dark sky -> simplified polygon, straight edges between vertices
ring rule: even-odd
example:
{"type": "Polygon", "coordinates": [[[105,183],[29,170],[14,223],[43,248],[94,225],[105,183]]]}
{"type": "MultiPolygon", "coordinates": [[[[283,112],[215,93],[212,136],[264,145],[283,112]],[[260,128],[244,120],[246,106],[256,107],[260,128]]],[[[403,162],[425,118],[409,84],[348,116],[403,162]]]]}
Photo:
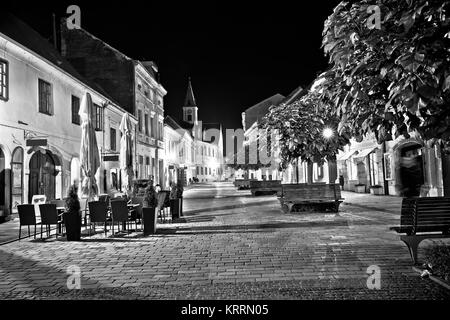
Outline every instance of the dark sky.
{"type": "Polygon", "coordinates": [[[225,128],[237,128],[241,126],[241,111],[277,93],[287,95],[299,85],[307,86],[319,72],[326,68],[327,62],[320,47],[324,20],[328,17],[339,1],[328,0],[298,1],[287,4],[277,1],[272,1],[266,5],[246,2],[198,3],[194,4],[180,1],[166,3],[163,7],[152,1],[121,1],[105,3],[91,0],[86,2],[62,1],[37,5],[25,4],[18,1],[7,8],[47,38],[51,38],[52,12],[59,17],[66,16],[66,7],[71,4],[78,4],[82,12],[82,27],[132,58],[155,61],[159,68],[162,83],[168,92],[165,101],[166,114],[179,118],[186,91],[187,77],[191,76],[199,110],[199,118],[205,122],[221,122],[225,128]]]}

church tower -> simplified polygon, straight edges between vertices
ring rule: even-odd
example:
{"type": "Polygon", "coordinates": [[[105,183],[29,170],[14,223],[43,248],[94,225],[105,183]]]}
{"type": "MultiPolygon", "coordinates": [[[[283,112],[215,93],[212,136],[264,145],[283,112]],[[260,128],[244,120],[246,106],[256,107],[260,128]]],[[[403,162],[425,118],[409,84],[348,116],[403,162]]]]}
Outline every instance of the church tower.
{"type": "Polygon", "coordinates": [[[183,108],[183,121],[193,125],[195,126],[198,125],[198,110],[194,96],[190,77],[189,76],[188,86],[185,100],[183,108]]]}

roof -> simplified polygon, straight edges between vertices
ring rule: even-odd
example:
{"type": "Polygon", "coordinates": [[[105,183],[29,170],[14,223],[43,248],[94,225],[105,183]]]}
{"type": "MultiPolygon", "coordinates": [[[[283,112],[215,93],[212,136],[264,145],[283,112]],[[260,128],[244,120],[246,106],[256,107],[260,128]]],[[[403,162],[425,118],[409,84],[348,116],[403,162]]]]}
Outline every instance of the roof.
{"type": "Polygon", "coordinates": [[[188,86],[184,104],[184,107],[196,107],[196,103],[191,82],[191,78],[189,76],[188,85],[188,86]]]}
{"type": "Polygon", "coordinates": [[[272,105],[276,105],[280,104],[285,97],[280,94],[276,94],[272,96],[245,110],[245,128],[247,129],[251,127],[253,123],[257,122],[265,116],[272,105]]]}
{"type": "Polygon", "coordinates": [[[110,100],[114,102],[114,100],[98,85],[83,78],[69,62],[62,57],[58,50],[36,31],[9,12],[3,12],[0,21],[0,32],[40,56],[78,80],[84,83],[110,100]]]}
{"type": "Polygon", "coordinates": [[[280,102],[280,104],[289,104],[297,100],[303,96],[308,93],[308,90],[303,88],[302,86],[299,86],[280,102]]]}

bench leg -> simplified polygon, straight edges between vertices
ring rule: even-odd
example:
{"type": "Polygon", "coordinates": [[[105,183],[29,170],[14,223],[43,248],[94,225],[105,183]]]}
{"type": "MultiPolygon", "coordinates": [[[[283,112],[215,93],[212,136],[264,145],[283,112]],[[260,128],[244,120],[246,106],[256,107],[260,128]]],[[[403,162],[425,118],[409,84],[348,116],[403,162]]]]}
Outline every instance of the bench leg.
{"type": "Polygon", "coordinates": [[[401,239],[407,246],[411,257],[415,265],[418,264],[418,249],[420,242],[424,239],[417,238],[413,236],[410,237],[406,236],[402,236],[401,239]]]}

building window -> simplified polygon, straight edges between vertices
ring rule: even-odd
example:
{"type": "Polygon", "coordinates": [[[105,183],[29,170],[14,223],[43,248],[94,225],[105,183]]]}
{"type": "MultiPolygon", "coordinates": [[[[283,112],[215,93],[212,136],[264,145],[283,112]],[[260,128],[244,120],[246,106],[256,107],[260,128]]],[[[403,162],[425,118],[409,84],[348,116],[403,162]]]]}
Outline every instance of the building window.
{"type": "Polygon", "coordinates": [[[12,157],[11,170],[12,168],[12,208],[13,212],[17,212],[17,205],[23,204],[23,164],[24,152],[21,147],[17,147],[14,151],[12,157]]]}
{"type": "Polygon", "coordinates": [[[103,129],[103,108],[100,106],[96,104],[94,104],[94,108],[96,113],[95,130],[98,131],[102,131],[103,129]]]}
{"type": "Polygon", "coordinates": [[[142,124],[142,111],[140,110],[138,110],[138,124],[139,132],[140,132],[144,131],[142,129],[143,122],[142,124]]]}
{"type": "Polygon", "coordinates": [[[369,160],[370,178],[370,182],[372,186],[375,185],[379,185],[378,168],[378,164],[376,160],[377,160],[376,154],[377,153],[373,152],[369,154],[369,160]]]}
{"type": "Polygon", "coordinates": [[[5,60],[0,60],[0,99],[3,100],[8,100],[8,64],[5,60]]]}
{"type": "Polygon", "coordinates": [[[141,155],[139,155],[139,174],[138,172],[139,178],[143,178],[143,171],[144,173],[143,166],[143,156],[141,155]]]}
{"type": "Polygon", "coordinates": [[[146,170],[146,174],[148,178],[149,177],[151,173],[150,170],[150,159],[151,158],[147,157],[145,159],[146,170]]]}
{"type": "Polygon", "coordinates": [[[192,122],[192,115],[189,114],[187,117],[188,122],[192,122]]]}
{"type": "Polygon", "coordinates": [[[155,138],[156,133],[155,130],[156,125],[155,123],[155,119],[152,115],[151,120],[151,125],[152,123],[151,130],[151,137],[154,138],[155,138]]]}
{"type": "Polygon", "coordinates": [[[110,148],[112,151],[116,151],[116,129],[112,128],[110,128],[110,148]]]}
{"type": "Polygon", "coordinates": [[[209,168],[209,175],[213,174],[212,173],[211,168],[209,168]]]}
{"type": "Polygon", "coordinates": [[[204,169],[205,168],[201,167],[201,175],[205,174],[204,173],[204,169]]]}
{"type": "Polygon", "coordinates": [[[159,135],[158,139],[161,140],[163,140],[163,122],[161,121],[159,121],[159,135]]]}
{"type": "Polygon", "coordinates": [[[196,174],[199,175],[200,173],[199,167],[197,165],[196,170],[196,174]]]}
{"type": "Polygon", "coordinates": [[[146,135],[148,136],[149,134],[149,129],[148,124],[149,126],[148,119],[148,114],[145,114],[144,117],[145,134],[146,135]]]}
{"type": "Polygon", "coordinates": [[[82,124],[81,123],[81,120],[79,115],[80,103],[80,99],[77,97],[72,95],[71,105],[72,113],[72,123],[78,125],[82,124]]]}
{"type": "Polygon", "coordinates": [[[39,90],[39,112],[44,114],[51,115],[53,114],[53,104],[52,89],[52,85],[49,83],[41,79],[40,78],[38,82],[39,90]]]}

